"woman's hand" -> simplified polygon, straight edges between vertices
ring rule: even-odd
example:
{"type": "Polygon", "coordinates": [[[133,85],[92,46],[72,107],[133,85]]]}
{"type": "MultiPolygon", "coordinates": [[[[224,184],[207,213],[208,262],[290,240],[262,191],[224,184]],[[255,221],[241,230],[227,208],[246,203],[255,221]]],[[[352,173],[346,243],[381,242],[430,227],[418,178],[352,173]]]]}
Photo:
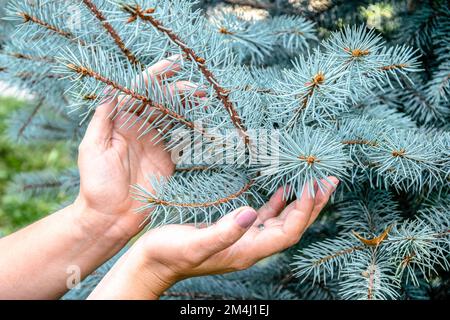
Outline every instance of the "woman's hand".
{"type": "Polygon", "coordinates": [[[327,189],[323,192],[319,190],[315,198],[311,197],[305,189],[302,198],[293,202],[286,207],[283,198],[283,190],[279,189],[272,197],[268,203],[257,211],[249,207],[242,207],[227,215],[212,226],[199,229],[191,225],[167,225],[150,231],[140,238],[136,243],[118,262],[102,281],[90,296],[91,299],[155,299],[176,282],[188,277],[212,274],[217,274],[246,269],[260,260],[283,250],[297,243],[308,227],[313,223],[335,189],[339,181],[333,177],[329,177],[334,186],[323,181],[327,189]]]}
{"type": "MultiPolygon", "coordinates": [[[[75,206],[81,208],[79,211],[84,213],[79,220],[89,234],[110,234],[112,239],[128,240],[140,231],[145,216],[136,214],[133,210],[140,205],[130,196],[130,185],[138,184],[145,185],[146,175],[169,176],[173,174],[174,168],[170,153],[166,150],[164,144],[158,139],[151,140],[158,134],[156,129],[150,130],[144,138],[138,139],[139,135],[148,128],[148,124],[142,125],[142,120],[129,129],[129,124],[137,121],[137,116],[130,113],[114,114],[118,110],[124,110],[126,106],[115,108],[121,100],[129,102],[129,97],[119,97],[113,101],[109,101],[97,107],[96,111],[79,148],[80,192],[79,196],[75,202],[75,206]],[[112,120],[112,114],[117,116],[112,120]]],[[[157,81],[170,77],[175,74],[180,67],[178,62],[179,56],[175,56],[155,64],[144,72],[144,79],[148,82],[157,81]]],[[[171,90],[168,94],[185,90],[193,90],[194,86],[187,82],[178,81],[170,86],[171,90]]],[[[201,93],[195,94],[201,97],[201,93]]]]}
{"type": "MultiPolygon", "coordinates": [[[[144,174],[167,176],[172,174],[174,167],[169,154],[161,143],[156,143],[152,140],[158,132],[152,129],[143,139],[138,139],[141,122],[129,130],[128,125],[123,126],[131,113],[125,113],[126,101],[130,101],[129,97],[120,96],[113,100],[98,106],[79,149],[80,193],[74,203],[9,236],[0,239],[0,261],[8,261],[0,267],[0,298],[7,299],[52,299],[61,297],[74,283],[67,281],[82,279],[115,254],[141,229],[144,216],[136,214],[133,210],[138,204],[131,199],[129,192],[131,184],[139,183],[144,185],[144,174]]],[[[149,68],[144,74],[144,78],[148,83],[171,77],[180,68],[179,57],[172,57],[149,68]]],[[[175,81],[170,85],[168,94],[187,90],[194,91],[194,95],[202,96],[193,85],[187,82],[175,81]]],[[[144,123],[143,130],[150,129],[144,123]]],[[[132,116],[130,121],[138,120],[132,116]]]]}

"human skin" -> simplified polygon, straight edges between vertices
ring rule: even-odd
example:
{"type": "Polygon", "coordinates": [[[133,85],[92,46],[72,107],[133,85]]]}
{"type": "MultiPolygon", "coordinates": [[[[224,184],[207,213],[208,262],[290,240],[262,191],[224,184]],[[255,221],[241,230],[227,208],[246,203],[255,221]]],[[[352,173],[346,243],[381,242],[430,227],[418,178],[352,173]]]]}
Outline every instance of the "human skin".
{"type": "Polygon", "coordinates": [[[283,198],[283,188],[279,189],[264,206],[257,211],[249,207],[242,207],[227,215],[214,225],[200,229],[190,225],[168,225],[149,231],[135,243],[107,274],[91,294],[88,299],[157,299],[176,282],[189,277],[214,274],[218,274],[246,269],[260,260],[283,250],[297,243],[305,231],[315,220],[328,201],[339,181],[334,177],[327,177],[331,184],[324,180],[322,182],[326,187],[322,190],[317,190],[316,196],[312,197],[305,188],[302,198],[293,202],[286,207],[283,198]],[[264,229],[259,228],[263,223],[264,229]]]}
{"type": "MultiPolygon", "coordinates": [[[[136,128],[129,129],[120,127],[127,118],[117,117],[112,121],[111,114],[114,110],[114,102],[110,101],[97,108],[79,148],[78,164],[80,175],[80,192],[74,203],[9,236],[0,239],[0,299],[55,299],[63,295],[68,289],[66,282],[69,276],[69,270],[79,269],[81,279],[88,275],[122,248],[130,239],[141,231],[145,217],[135,213],[134,209],[140,205],[130,196],[130,185],[137,184],[146,185],[145,174],[169,176],[175,171],[170,155],[164,148],[163,143],[153,143],[150,138],[156,134],[156,130],[149,132],[148,139],[137,139],[139,133],[136,128]]],[[[179,66],[175,58],[162,61],[151,67],[145,73],[146,80],[156,81],[172,75],[179,66]]],[[[171,91],[181,91],[190,84],[183,82],[178,82],[171,85],[171,91]]]]}
{"type": "MultiPolygon", "coordinates": [[[[27,227],[0,240],[0,299],[53,299],[61,297],[68,289],[67,281],[73,270],[79,270],[81,280],[124,247],[128,241],[142,230],[146,216],[134,213],[140,204],[130,196],[130,186],[135,184],[146,185],[145,175],[151,174],[166,177],[174,173],[174,165],[162,142],[154,142],[151,138],[157,134],[156,129],[151,130],[145,138],[139,139],[138,125],[131,128],[121,127],[128,118],[115,114],[127,98],[118,96],[118,100],[106,101],[96,109],[79,149],[80,192],[73,204],[27,227]]],[[[250,208],[239,208],[214,225],[207,228],[200,229],[187,225],[171,225],[149,231],[125,254],[89,298],[104,299],[121,298],[125,299],[156,298],[172,284],[186,277],[239,270],[249,266],[258,260],[281,250],[296,242],[304,231],[314,220],[327,201],[334,187],[330,185],[328,189],[314,197],[307,197],[294,202],[282,211],[285,203],[279,190],[257,214],[250,208]],[[261,233],[256,226],[262,223],[267,227],[261,233]]],[[[146,70],[144,77],[147,82],[170,78],[179,68],[176,56],[160,62],[146,70]]],[[[170,85],[170,94],[187,90],[195,90],[195,85],[181,80],[170,85]]],[[[196,90],[195,95],[201,98],[205,93],[196,90]]],[[[338,183],[335,178],[329,180],[338,183]]],[[[137,120],[132,115],[131,121],[137,120]]]]}

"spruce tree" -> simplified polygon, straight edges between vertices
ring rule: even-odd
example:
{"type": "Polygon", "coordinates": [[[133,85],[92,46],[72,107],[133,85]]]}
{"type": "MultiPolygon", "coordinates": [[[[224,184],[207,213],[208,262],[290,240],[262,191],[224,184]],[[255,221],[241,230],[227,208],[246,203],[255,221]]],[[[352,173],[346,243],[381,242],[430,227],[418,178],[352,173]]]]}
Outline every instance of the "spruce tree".
{"type": "MultiPolygon", "coordinates": [[[[139,122],[127,123],[130,127],[150,123],[160,134],[151,138],[146,130],[139,139],[162,139],[177,159],[176,173],[168,179],[150,176],[147,185],[133,186],[136,198],[143,201],[138,214],[151,214],[150,228],[169,223],[211,223],[241,205],[259,206],[280,186],[286,186],[284,196],[291,201],[307,189],[312,195],[322,187],[321,180],[333,174],[342,181],[334,198],[299,244],[258,264],[249,270],[218,276],[199,277],[180,282],[164,294],[165,299],[426,299],[448,296],[449,285],[450,215],[450,107],[449,103],[450,13],[446,1],[394,1],[376,4],[371,1],[334,1],[322,6],[305,5],[306,1],[224,1],[220,1],[156,0],[10,0],[8,4],[4,27],[15,32],[1,33],[0,78],[32,94],[35,102],[19,113],[11,115],[9,131],[10,138],[22,143],[56,140],[68,141],[76,158],[76,148],[96,107],[106,100],[122,97],[116,107],[139,115],[139,122]],[[146,68],[156,62],[174,55],[181,57],[181,69],[171,81],[183,80],[198,84],[206,93],[206,98],[198,99],[191,90],[167,95],[170,84],[167,80],[145,84],[146,68]],[[370,24],[367,17],[387,5],[391,13],[370,24]]],[[[11,192],[25,192],[30,196],[63,191],[77,195],[79,179],[76,168],[59,173],[43,172],[22,174],[11,183],[11,192]]],[[[86,297],[117,256],[82,283],[82,290],[69,292],[66,299],[86,297]]]]}

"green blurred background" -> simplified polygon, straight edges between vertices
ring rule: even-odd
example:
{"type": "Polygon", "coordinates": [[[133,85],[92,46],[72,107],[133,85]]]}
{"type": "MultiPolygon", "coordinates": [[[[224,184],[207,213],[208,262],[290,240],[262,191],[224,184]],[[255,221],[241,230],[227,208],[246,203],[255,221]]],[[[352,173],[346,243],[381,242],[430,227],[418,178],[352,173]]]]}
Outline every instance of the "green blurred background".
{"type": "Polygon", "coordinates": [[[65,201],[65,196],[62,194],[53,199],[35,197],[31,200],[27,199],[20,194],[7,193],[13,177],[18,173],[40,170],[60,170],[71,166],[72,164],[67,147],[62,143],[46,143],[29,145],[17,144],[8,140],[5,133],[6,127],[7,116],[11,113],[23,106],[25,102],[14,98],[4,97],[0,97],[0,236],[8,234],[29,224],[57,209],[59,205],[65,201]]]}

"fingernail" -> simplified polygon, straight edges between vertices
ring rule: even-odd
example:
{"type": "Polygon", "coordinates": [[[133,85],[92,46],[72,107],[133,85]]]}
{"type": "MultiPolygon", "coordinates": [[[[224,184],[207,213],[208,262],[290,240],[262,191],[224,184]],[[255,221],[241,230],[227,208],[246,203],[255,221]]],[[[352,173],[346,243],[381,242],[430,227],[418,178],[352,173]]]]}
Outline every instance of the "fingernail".
{"type": "Polygon", "coordinates": [[[236,219],[236,223],[241,227],[245,229],[247,228],[254,223],[257,217],[257,214],[255,210],[250,208],[246,208],[248,209],[245,209],[237,215],[236,219]]]}

